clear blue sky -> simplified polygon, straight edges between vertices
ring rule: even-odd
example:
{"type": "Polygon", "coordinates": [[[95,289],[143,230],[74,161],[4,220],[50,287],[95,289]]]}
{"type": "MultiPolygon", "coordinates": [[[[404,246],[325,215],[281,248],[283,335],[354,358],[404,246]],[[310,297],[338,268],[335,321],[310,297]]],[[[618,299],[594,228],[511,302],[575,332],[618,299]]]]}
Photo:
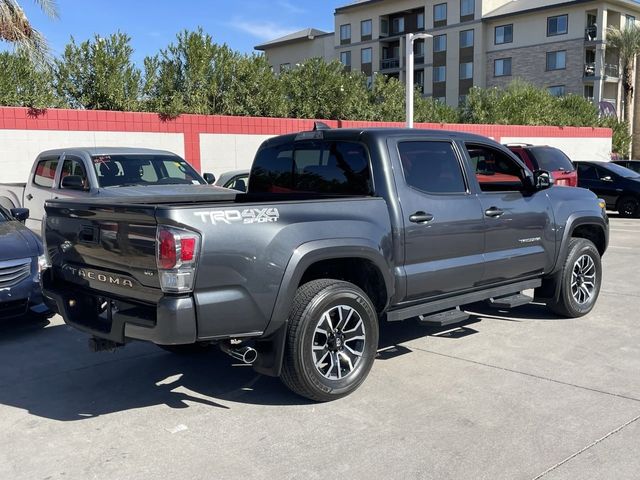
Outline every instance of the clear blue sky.
{"type": "Polygon", "coordinates": [[[194,29],[201,25],[218,43],[227,43],[231,48],[244,52],[251,52],[254,46],[268,40],[308,27],[312,27],[327,31],[333,31],[333,13],[336,7],[348,4],[350,0],[186,0],[179,1],[159,0],[58,0],[60,20],[52,20],[42,14],[32,0],[18,0],[35,27],[46,36],[55,54],[60,54],[72,34],[78,41],[92,37],[94,33],[104,36],[119,30],[130,35],[135,52],[134,60],[139,64],[146,55],[155,53],[173,40],[177,32],[184,29],[194,29]]]}

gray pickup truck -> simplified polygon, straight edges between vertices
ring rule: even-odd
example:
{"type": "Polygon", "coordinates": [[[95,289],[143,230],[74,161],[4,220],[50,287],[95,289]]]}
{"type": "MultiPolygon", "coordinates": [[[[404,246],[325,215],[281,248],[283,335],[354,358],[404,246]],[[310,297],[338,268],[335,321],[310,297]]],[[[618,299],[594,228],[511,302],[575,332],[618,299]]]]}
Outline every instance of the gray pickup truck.
{"type": "Polygon", "coordinates": [[[183,194],[187,185],[203,185],[215,181],[213,174],[204,174],[204,178],[198,173],[182,158],[170,152],[140,148],[88,147],[86,148],[69,148],[44,151],[34,161],[27,183],[0,184],[0,206],[8,210],[21,207],[29,208],[30,216],[26,222],[26,226],[36,233],[40,233],[45,201],[51,199],[78,198],[100,198],[104,197],[148,195],[159,192],[183,194]]]}
{"type": "Polygon", "coordinates": [[[511,308],[533,300],[521,292],[535,288],[535,297],[561,316],[578,317],[587,314],[595,304],[601,284],[601,257],[608,245],[608,221],[602,201],[585,189],[553,186],[548,172],[531,172],[508,149],[484,137],[452,132],[398,129],[321,129],[267,139],[256,153],[246,194],[218,188],[189,195],[46,202],[45,242],[52,266],[44,280],[45,294],[69,324],[90,334],[94,350],[112,349],[133,339],[150,341],[172,352],[192,352],[213,344],[265,374],[278,376],[296,393],[318,401],[332,400],[352,392],[365,380],[377,353],[380,320],[399,321],[417,317],[427,325],[452,325],[468,318],[463,306],[483,300],[499,308],[511,308]]]}

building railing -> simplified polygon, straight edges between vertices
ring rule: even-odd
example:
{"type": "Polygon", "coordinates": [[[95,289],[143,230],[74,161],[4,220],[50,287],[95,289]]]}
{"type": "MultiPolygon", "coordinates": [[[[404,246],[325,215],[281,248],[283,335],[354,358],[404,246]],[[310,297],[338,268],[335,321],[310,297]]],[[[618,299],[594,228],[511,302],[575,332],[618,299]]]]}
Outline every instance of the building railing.
{"type": "Polygon", "coordinates": [[[382,59],[380,68],[381,70],[390,69],[394,69],[399,68],[400,64],[400,59],[398,58],[390,58],[386,59],[382,59]]]}
{"type": "Polygon", "coordinates": [[[585,28],[585,40],[588,41],[594,41],[598,38],[597,37],[598,30],[596,25],[592,25],[585,28]]]}
{"type": "Polygon", "coordinates": [[[617,103],[617,101],[614,97],[614,99],[608,98],[602,98],[601,102],[606,102],[611,103],[615,107],[617,103]]]}
{"type": "MultiPolygon", "coordinates": [[[[604,75],[608,77],[619,78],[619,69],[618,65],[612,64],[604,64],[604,75]]],[[[596,75],[596,66],[595,62],[587,62],[584,66],[584,77],[592,77],[596,75]]]]}
{"type": "Polygon", "coordinates": [[[605,76],[614,77],[619,77],[619,69],[618,65],[612,64],[605,64],[604,68],[604,72],[605,76]]]}

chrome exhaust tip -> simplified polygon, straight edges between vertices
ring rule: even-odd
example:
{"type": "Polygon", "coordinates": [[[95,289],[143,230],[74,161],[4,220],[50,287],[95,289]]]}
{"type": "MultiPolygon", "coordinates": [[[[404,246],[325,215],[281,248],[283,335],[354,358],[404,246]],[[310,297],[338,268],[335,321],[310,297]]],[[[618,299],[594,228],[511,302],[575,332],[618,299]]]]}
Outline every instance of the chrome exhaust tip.
{"type": "Polygon", "coordinates": [[[243,346],[235,347],[226,343],[221,343],[220,348],[223,352],[227,354],[233,358],[242,362],[246,364],[253,364],[256,360],[258,356],[258,352],[254,348],[247,346],[243,346]]]}

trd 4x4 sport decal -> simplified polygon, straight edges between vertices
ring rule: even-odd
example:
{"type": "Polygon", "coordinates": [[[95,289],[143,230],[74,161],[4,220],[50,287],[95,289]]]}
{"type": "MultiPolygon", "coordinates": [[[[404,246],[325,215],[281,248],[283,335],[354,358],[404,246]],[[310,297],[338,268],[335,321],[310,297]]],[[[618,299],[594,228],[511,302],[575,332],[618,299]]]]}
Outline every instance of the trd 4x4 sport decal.
{"type": "Polygon", "coordinates": [[[194,215],[200,218],[203,223],[209,223],[216,225],[221,223],[225,224],[240,223],[245,224],[266,223],[277,222],[279,219],[279,212],[277,208],[252,208],[243,210],[235,209],[194,212],[194,215]]]}

